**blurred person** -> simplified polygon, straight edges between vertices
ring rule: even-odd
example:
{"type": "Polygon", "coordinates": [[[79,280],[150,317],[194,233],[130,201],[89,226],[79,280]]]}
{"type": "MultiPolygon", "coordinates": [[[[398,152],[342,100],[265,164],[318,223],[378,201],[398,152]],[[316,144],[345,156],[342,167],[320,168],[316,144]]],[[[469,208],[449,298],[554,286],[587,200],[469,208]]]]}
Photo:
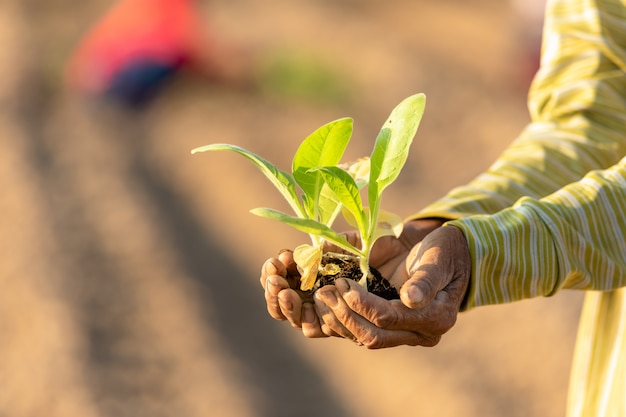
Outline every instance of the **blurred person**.
{"type": "Polygon", "coordinates": [[[172,77],[184,70],[192,71],[218,83],[244,85],[250,83],[251,78],[248,69],[248,56],[240,49],[224,43],[217,34],[210,31],[210,25],[201,17],[195,0],[119,0],[111,6],[83,37],[73,53],[66,71],[67,84],[71,89],[87,96],[108,97],[132,107],[142,106],[150,101],[172,77]]]}
{"type": "MultiPolygon", "coordinates": [[[[459,312],[490,304],[506,303],[541,296],[550,296],[563,289],[586,290],[573,364],[567,408],[568,416],[626,416],[626,197],[626,0],[549,0],[546,8],[541,63],[528,95],[531,122],[488,170],[463,187],[458,187],[408,219],[401,237],[381,239],[374,248],[370,262],[400,290],[400,300],[387,301],[367,292],[355,282],[340,280],[317,291],[312,300],[304,300],[297,289],[299,277],[291,251],[283,251],[263,264],[261,279],[269,314],[277,320],[287,320],[307,337],[341,337],[373,349],[405,345],[434,346],[455,323],[459,312]]],[[[352,243],[359,239],[355,232],[346,233],[352,243]]]]}

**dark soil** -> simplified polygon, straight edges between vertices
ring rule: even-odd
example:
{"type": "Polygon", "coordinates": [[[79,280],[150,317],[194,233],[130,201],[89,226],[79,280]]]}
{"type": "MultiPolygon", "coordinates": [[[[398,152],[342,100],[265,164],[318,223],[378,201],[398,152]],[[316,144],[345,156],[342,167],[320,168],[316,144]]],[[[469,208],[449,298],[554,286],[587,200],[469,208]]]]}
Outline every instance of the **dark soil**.
{"type": "MultiPolygon", "coordinates": [[[[322,258],[321,267],[316,283],[312,291],[314,291],[326,285],[332,285],[339,278],[347,278],[358,282],[362,278],[362,273],[360,269],[358,259],[354,256],[332,253],[325,253],[322,258]],[[333,267],[328,265],[336,265],[338,268],[333,267]]],[[[395,287],[374,268],[370,267],[371,274],[368,278],[367,287],[369,292],[388,300],[399,299],[399,294],[395,287]]]]}

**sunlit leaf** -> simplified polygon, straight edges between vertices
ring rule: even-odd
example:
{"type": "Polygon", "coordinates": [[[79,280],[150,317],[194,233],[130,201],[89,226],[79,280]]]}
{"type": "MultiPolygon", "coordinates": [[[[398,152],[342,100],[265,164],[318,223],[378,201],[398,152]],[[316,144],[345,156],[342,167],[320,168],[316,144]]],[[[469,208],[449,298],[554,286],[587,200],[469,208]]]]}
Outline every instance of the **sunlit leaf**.
{"type": "Polygon", "coordinates": [[[359,190],[354,179],[349,173],[338,167],[333,166],[316,169],[322,174],[324,181],[334,193],[345,208],[351,212],[357,223],[359,230],[362,230],[366,223],[363,207],[359,190]]]}
{"type": "Polygon", "coordinates": [[[340,212],[342,207],[341,203],[335,193],[324,183],[319,195],[318,205],[319,217],[320,221],[330,227],[340,212]]]}
{"type": "MultiPolygon", "coordinates": [[[[337,165],[341,159],[351,137],[353,126],[353,120],[349,118],[343,118],[327,124],[317,129],[304,140],[297,150],[292,163],[292,171],[295,180],[307,196],[307,210],[311,217],[319,214],[315,205],[318,201],[323,184],[320,174],[309,169],[316,167],[337,165]]],[[[327,223],[328,218],[319,218],[322,223],[327,223]]]]}
{"type": "MultiPolygon", "coordinates": [[[[330,227],[338,215],[342,210],[342,205],[335,193],[334,193],[325,182],[320,193],[318,206],[320,214],[320,220],[330,227]]],[[[338,167],[349,173],[354,179],[359,190],[364,188],[367,184],[369,180],[369,174],[370,168],[369,157],[363,157],[355,161],[347,163],[339,164],[338,167]]],[[[359,228],[355,222],[352,227],[359,228]]]]}
{"type": "Polygon", "coordinates": [[[379,207],[381,195],[384,189],[396,179],[407,160],[409,149],[415,135],[424,112],[425,104],[425,94],[417,94],[407,98],[394,108],[378,135],[371,157],[371,163],[370,180],[368,190],[368,201],[375,217],[379,207]]]}
{"type": "Polygon", "coordinates": [[[362,255],[361,251],[350,244],[347,240],[345,236],[336,232],[327,226],[315,220],[291,216],[277,210],[266,208],[256,208],[251,210],[251,213],[263,217],[279,221],[295,229],[308,234],[320,237],[336,245],[341,248],[357,255],[362,255]]]}
{"type": "Polygon", "coordinates": [[[371,159],[370,183],[375,182],[380,190],[395,180],[405,163],[408,156],[409,148],[416,133],[425,108],[425,97],[422,93],[407,98],[394,108],[389,117],[382,127],[375,144],[371,159]]]}

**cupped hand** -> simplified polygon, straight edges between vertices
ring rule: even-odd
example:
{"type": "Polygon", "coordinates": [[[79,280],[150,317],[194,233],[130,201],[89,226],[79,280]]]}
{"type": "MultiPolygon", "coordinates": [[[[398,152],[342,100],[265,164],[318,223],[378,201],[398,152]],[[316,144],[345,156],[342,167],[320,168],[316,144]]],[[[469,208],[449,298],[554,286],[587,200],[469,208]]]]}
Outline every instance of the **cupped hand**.
{"type": "Polygon", "coordinates": [[[453,226],[445,226],[434,231],[412,249],[406,260],[404,274],[407,278],[400,290],[401,300],[387,301],[368,292],[356,283],[346,280],[338,280],[334,286],[327,286],[319,290],[314,296],[321,330],[327,335],[339,335],[372,349],[404,345],[435,346],[440,340],[442,335],[453,327],[468,286],[471,269],[471,262],[467,242],[461,230],[453,226]]]}
{"type": "Polygon", "coordinates": [[[287,320],[294,328],[301,328],[306,337],[327,337],[320,331],[320,324],[309,295],[299,290],[300,276],[293,258],[293,252],[283,249],[277,257],[268,259],[262,267],[260,281],[263,288],[268,312],[275,320],[287,320]]]}
{"type": "MultiPolygon", "coordinates": [[[[300,276],[290,251],[282,251],[278,256],[267,260],[262,267],[260,282],[264,289],[268,312],[275,320],[288,320],[293,327],[302,329],[304,335],[308,337],[319,337],[336,336],[353,338],[351,333],[337,326],[335,330],[331,329],[327,322],[338,322],[328,318],[322,319],[310,296],[299,290],[300,276]]],[[[391,236],[387,236],[380,239],[375,244],[371,254],[370,261],[371,265],[379,270],[396,288],[400,288],[409,277],[405,266],[407,258],[416,244],[432,231],[440,227],[444,221],[440,219],[418,219],[406,223],[402,235],[397,239],[391,236]]],[[[354,245],[358,245],[360,238],[356,232],[348,232],[345,237],[354,245]]],[[[325,250],[340,251],[329,245],[325,250]]],[[[334,286],[328,286],[318,291],[325,291],[334,286]]],[[[320,305],[318,300],[315,305],[320,305]]]]}

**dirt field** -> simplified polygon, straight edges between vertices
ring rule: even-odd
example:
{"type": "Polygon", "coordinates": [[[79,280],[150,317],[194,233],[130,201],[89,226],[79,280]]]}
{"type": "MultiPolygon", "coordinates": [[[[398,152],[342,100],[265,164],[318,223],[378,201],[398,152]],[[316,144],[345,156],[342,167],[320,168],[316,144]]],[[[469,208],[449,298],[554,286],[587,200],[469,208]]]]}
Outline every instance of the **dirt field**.
{"type": "Polygon", "coordinates": [[[355,0],[292,2],[288,1],[214,0],[203,9],[216,30],[228,39],[268,51],[296,50],[332,69],[345,84],[345,100],[334,101],[265,92],[240,91],[188,79],[177,82],[143,113],[129,114],[110,107],[87,104],[65,93],[59,80],[74,42],[108,5],[109,1],[5,0],[0,3],[0,264],[0,417],[237,417],[562,416],[581,298],[577,293],[464,312],[455,328],[433,349],[406,347],[372,352],[340,340],[307,340],[285,323],[274,322],[266,313],[258,278],[261,262],[281,249],[301,243],[304,236],[247,212],[255,206],[283,207],[275,190],[248,162],[234,155],[189,155],[190,148],[213,142],[227,142],[247,147],[286,168],[300,140],[323,123],[348,115],[355,119],[355,133],[347,158],[368,154],[378,129],[396,102],[417,91],[428,94],[427,110],[406,169],[385,196],[382,206],[406,216],[485,169],[526,123],[525,80],[519,77],[526,62],[518,43],[517,20],[504,1],[488,0],[431,2],[355,0]]]}

